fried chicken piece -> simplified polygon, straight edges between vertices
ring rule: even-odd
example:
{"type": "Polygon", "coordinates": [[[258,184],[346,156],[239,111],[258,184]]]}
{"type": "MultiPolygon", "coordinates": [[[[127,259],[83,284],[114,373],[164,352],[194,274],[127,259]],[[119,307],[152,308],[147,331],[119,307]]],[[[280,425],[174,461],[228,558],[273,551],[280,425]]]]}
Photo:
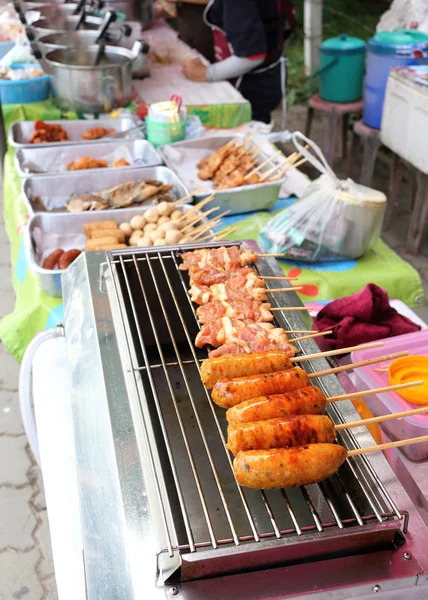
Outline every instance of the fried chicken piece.
{"type": "Polygon", "coordinates": [[[67,170],[71,171],[102,168],[107,168],[107,161],[100,159],[100,160],[86,156],[82,156],[82,157],[73,162],[67,163],[67,170]]]}
{"type": "Polygon", "coordinates": [[[89,129],[83,133],[82,138],[82,139],[86,140],[90,140],[99,139],[108,135],[116,133],[116,130],[112,128],[111,129],[107,129],[103,127],[95,127],[90,129],[89,129]]]}
{"type": "Polygon", "coordinates": [[[35,122],[34,132],[31,137],[28,141],[28,143],[33,144],[68,141],[68,137],[67,132],[63,129],[61,125],[57,124],[49,124],[39,120],[35,122]]]}
{"type": "Polygon", "coordinates": [[[113,162],[112,161],[111,167],[121,167],[130,166],[130,164],[126,159],[122,157],[117,160],[113,162]]]}

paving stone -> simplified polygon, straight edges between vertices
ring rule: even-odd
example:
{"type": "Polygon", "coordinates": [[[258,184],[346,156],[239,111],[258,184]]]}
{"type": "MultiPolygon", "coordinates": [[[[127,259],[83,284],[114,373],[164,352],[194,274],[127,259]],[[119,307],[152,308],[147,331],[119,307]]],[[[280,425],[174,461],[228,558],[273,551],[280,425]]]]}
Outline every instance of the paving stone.
{"type": "MultiPolygon", "coordinates": [[[[18,390],[18,386],[19,370],[20,366],[16,360],[8,353],[4,346],[0,342],[0,389],[7,390],[18,390]]],[[[1,266],[0,268],[0,274],[1,272],[1,266]]]]}
{"type": "Polygon", "coordinates": [[[48,589],[48,590],[47,594],[43,600],[58,600],[58,594],[55,577],[53,574],[52,576],[46,579],[44,583],[48,589]]]}
{"type": "Polygon", "coordinates": [[[12,437],[4,435],[0,437],[0,455],[2,459],[0,462],[0,486],[6,484],[17,486],[25,485],[29,483],[27,472],[32,464],[26,451],[27,441],[26,436],[22,435],[18,437],[12,437]]]}
{"type": "Polygon", "coordinates": [[[51,544],[49,525],[47,510],[38,513],[39,518],[41,518],[41,522],[34,535],[41,552],[42,558],[39,569],[42,579],[47,578],[54,574],[54,568],[51,544]]]}
{"type": "MultiPolygon", "coordinates": [[[[29,502],[32,493],[32,489],[29,485],[28,487],[17,489],[5,487],[0,488],[0,549],[9,547],[18,550],[32,548],[35,544],[32,535],[37,523],[36,519],[31,509],[29,502]]],[[[0,567],[0,573],[3,574],[2,570],[0,567]]]]}
{"type": "Polygon", "coordinates": [[[18,395],[17,391],[0,390],[0,434],[7,434],[18,435],[24,432],[20,413],[18,395]]]}
{"type": "MultiPolygon", "coordinates": [[[[40,512],[46,510],[46,502],[44,489],[41,474],[40,476],[40,471],[37,471],[36,475],[36,482],[39,490],[33,499],[33,506],[37,512],[40,512]]],[[[31,475],[33,478],[33,471],[31,475]]]]}
{"type": "Polygon", "coordinates": [[[41,600],[44,592],[42,585],[36,573],[35,568],[40,556],[40,552],[36,549],[26,553],[7,551],[0,554],[0,571],[1,575],[0,588],[0,600],[41,600]]]}
{"type": "Polygon", "coordinates": [[[13,290],[8,291],[2,290],[0,298],[0,319],[8,314],[13,312],[15,306],[16,298],[15,294],[13,290]]]}

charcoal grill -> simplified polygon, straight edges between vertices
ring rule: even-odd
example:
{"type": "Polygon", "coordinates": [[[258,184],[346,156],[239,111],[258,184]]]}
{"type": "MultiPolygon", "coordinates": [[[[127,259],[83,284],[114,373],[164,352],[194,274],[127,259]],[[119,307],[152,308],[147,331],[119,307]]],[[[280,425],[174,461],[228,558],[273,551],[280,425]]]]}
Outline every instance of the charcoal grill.
{"type": "MultiPolygon", "coordinates": [[[[199,329],[193,305],[188,297],[188,275],[178,269],[182,250],[198,248],[198,244],[174,248],[130,249],[108,253],[88,253],[73,264],[63,277],[66,337],[72,390],[88,598],[154,598],[166,595],[189,599],[283,598],[316,589],[321,593],[336,585],[368,586],[371,580],[388,579],[392,588],[415,580],[422,569],[416,559],[404,562],[398,548],[406,544],[408,517],[397,504],[404,492],[380,454],[349,458],[336,475],[321,484],[287,490],[259,491],[239,487],[233,477],[231,456],[225,446],[226,426],[225,411],[214,405],[199,378],[200,363],[207,355],[205,349],[196,349],[193,342],[199,329]]],[[[349,449],[374,442],[363,427],[339,433],[339,441],[349,449]]],[[[336,424],[358,418],[349,400],[328,407],[329,415],[336,424]]],[[[289,331],[306,327],[299,312],[276,313],[278,325],[289,331]]],[[[315,381],[328,396],[344,393],[335,375],[315,381]]],[[[254,269],[265,276],[276,276],[282,273],[274,260],[261,258],[254,269]]],[[[274,295],[272,305],[293,307],[301,303],[294,292],[274,295]]],[[[309,373],[330,366],[324,358],[303,362],[309,373]]],[[[296,343],[303,354],[314,353],[318,348],[312,339],[296,343]]],[[[253,242],[239,242],[242,247],[258,250],[253,242]]],[[[219,247],[214,242],[203,247],[219,247]]]]}

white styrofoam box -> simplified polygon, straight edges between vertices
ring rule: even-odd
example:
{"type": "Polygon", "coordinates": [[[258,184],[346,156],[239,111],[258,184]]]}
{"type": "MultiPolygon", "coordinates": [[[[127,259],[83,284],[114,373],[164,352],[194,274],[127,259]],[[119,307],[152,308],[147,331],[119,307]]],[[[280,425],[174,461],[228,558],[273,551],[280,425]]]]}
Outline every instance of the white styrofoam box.
{"type": "Polygon", "coordinates": [[[428,174],[428,154],[426,150],[426,141],[428,137],[428,87],[413,82],[401,76],[395,72],[391,72],[387,85],[381,128],[381,142],[399,156],[409,162],[423,173],[428,174]]]}

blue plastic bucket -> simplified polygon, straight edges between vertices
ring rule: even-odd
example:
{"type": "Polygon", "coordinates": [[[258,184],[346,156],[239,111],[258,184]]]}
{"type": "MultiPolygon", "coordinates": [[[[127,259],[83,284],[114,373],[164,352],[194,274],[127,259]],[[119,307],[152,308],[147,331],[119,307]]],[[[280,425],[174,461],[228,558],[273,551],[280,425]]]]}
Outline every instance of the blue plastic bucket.
{"type": "Polygon", "coordinates": [[[369,40],[368,45],[366,76],[364,90],[364,104],[363,121],[367,126],[380,130],[387,80],[392,67],[414,65],[426,63],[428,55],[428,35],[418,31],[410,30],[402,30],[393,32],[379,32],[369,40]]]}
{"type": "MultiPolygon", "coordinates": [[[[16,81],[4,80],[0,80],[0,96],[2,104],[25,104],[47,100],[49,96],[50,88],[50,75],[46,75],[32,79],[28,79],[16,81]]],[[[39,68],[39,65],[21,64],[16,64],[11,66],[12,69],[21,69],[34,66],[39,68]]]]}

